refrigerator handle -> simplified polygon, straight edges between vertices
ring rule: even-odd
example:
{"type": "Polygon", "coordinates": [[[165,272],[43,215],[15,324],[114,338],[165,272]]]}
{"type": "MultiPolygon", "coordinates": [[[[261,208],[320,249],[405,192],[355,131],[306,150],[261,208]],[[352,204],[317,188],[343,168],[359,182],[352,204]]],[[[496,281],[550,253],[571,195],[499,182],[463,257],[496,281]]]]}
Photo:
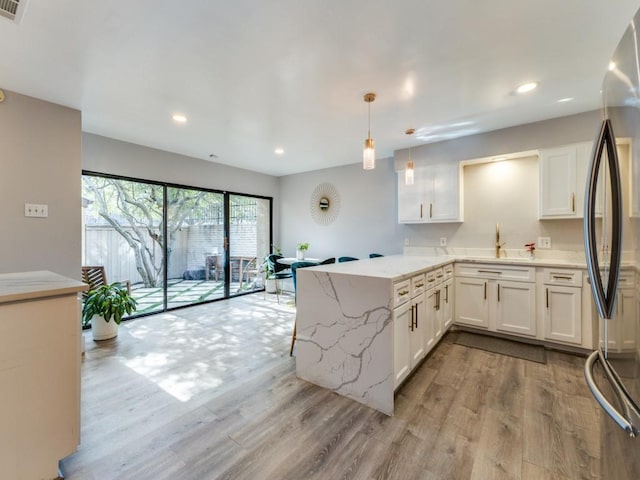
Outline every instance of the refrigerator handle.
{"type": "Polygon", "coordinates": [[[611,370],[608,368],[600,350],[596,350],[590,354],[585,363],[585,369],[584,371],[586,382],[593,396],[607,414],[624,430],[628,433],[630,437],[636,437],[640,432],[628,419],[629,418],[628,409],[634,407],[627,399],[624,392],[611,374],[611,370]],[[606,376],[613,388],[620,403],[624,406],[627,411],[626,415],[619,412],[607,399],[597,386],[593,374],[593,370],[597,361],[600,361],[606,376]]]}
{"type": "Polygon", "coordinates": [[[594,146],[586,185],[584,215],[584,236],[587,267],[595,303],[600,317],[604,319],[610,319],[614,314],[620,267],[622,244],[622,195],[619,164],[618,160],[614,133],[609,119],[604,119],[598,138],[594,146]],[[608,159],[609,175],[611,186],[611,249],[609,267],[609,273],[606,291],[603,282],[598,257],[596,237],[595,208],[597,189],[597,183],[605,147],[608,159]]]}

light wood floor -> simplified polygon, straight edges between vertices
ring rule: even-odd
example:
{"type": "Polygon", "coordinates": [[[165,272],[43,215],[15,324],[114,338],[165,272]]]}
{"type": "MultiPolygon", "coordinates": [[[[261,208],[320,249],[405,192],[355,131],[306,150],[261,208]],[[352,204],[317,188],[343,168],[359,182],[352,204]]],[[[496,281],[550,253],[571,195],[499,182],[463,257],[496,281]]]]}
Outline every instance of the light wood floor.
{"type": "Polygon", "coordinates": [[[87,336],[87,353],[82,369],[82,443],[79,451],[62,462],[62,468],[68,480],[257,479],[532,479],[599,478],[600,411],[585,386],[582,373],[583,358],[549,351],[546,366],[456,345],[447,335],[396,397],[396,416],[390,417],[295,378],[295,360],[288,355],[294,308],[258,294],[123,323],[117,340],[96,343],[87,336]]]}

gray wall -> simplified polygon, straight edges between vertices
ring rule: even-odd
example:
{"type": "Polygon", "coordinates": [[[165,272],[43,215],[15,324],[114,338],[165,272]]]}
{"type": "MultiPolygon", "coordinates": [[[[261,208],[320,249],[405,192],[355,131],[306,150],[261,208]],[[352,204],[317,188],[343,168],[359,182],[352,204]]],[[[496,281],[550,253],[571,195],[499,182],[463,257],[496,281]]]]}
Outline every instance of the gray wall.
{"type": "Polygon", "coordinates": [[[82,133],[82,169],[89,171],[198,187],[238,193],[273,197],[273,224],[274,242],[278,243],[279,221],[279,195],[279,179],[276,177],[211,162],[121,141],[88,133],[82,133]]]}
{"type": "MultiPolygon", "coordinates": [[[[488,171],[489,165],[468,167],[465,191],[465,222],[461,224],[397,225],[397,175],[394,169],[402,170],[408,157],[408,149],[395,151],[395,159],[378,160],[376,170],[364,172],[359,164],[281,177],[281,236],[285,255],[293,255],[296,242],[306,241],[310,243],[309,256],[318,257],[348,255],[362,257],[373,251],[389,254],[402,252],[405,239],[412,245],[438,246],[440,237],[447,237],[449,246],[490,248],[495,229],[495,222],[499,220],[507,248],[522,248],[524,243],[537,240],[537,236],[552,236],[552,249],[582,249],[582,222],[578,220],[556,220],[538,221],[538,183],[537,162],[529,160],[506,162],[515,166],[507,188],[498,188],[504,180],[488,171]],[[343,204],[338,219],[329,226],[316,225],[310,215],[309,200],[314,188],[322,182],[332,183],[340,193],[343,204]]],[[[582,114],[559,118],[412,148],[411,155],[413,161],[427,163],[459,161],[594,140],[600,124],[599,112],[588,112],[582,114]]]]}
{"type": "MultiPolygon", "coordinates": [[[[581,250],[583,246],[583,225],[581,220],[538,220],[538,176],[537,163],[515,160],[465,168],[465,223],[459,224],[408,225],[404,229],[404,236],[411,245],[428,246],[438,246],[440,237],[447,237],[448,246],[490,248],[495,239],[495,223],[500,222],[503,241],[507,242],[506,248],[523,249],[524,243],[537,242],[537,236],[551,236],[552,249],[569,250],[581,250]],[[498,168],[503,174],[497,174],[498,168]],[[504,170],[510,171],[504,176],[504,170]]],[[[581,114],[528,124],[448,141],[411,148],[411,156],[415,161],[424,163],[468,160],[595,140],[601,121],[599,112],[588,112],[581,114]]],[[[408,154],[408,149],[395,152],[395,168],[403,168],[408,154]]]]}
{"type": "Polygon", "coordinates": [[[49,270],[75,279],[80,279],[81,247],[81,204],[80,200],[81,140],[81,115],[79,111],[5,90],[6,97],[0,108],[0,223],[2,230],[0,237],[0,273],[42,270],[49,270]],[[24,213],[24,203],[48,204],[49,218],[25,218],[24,213]]]}
{"type": "Polygon", "coordinates": [[[396,175],[393,169],[393,159],[377,160],[376,170],[364,171],[360,163],[305,173],[281,177],[281,232],[283,255],[294,256],[297,242],[308,242],[310,246],[307,256],[320,258],[345,256],[366,257],[372,252],[387,254],[402,253],[402,226],[397,224],[396,175]],[[333,184],[340,196],[340,211],[335,221],[328,225],[317,225],[311,217],[310,200],[315,187],[324,182],[333,184]]]}

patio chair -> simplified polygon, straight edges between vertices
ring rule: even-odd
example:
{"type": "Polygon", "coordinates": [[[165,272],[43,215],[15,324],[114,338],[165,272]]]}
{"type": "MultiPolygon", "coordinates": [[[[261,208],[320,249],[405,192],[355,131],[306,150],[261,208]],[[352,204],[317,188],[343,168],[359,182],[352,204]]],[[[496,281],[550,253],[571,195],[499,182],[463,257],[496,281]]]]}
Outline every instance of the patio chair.
{"type": "MultiPolygon", "coordinates": [[[[88,296],[88,292],[100,286],[108,283],[107,280],[104,266],[82,266],[81,269],[83,282],[89,284],[89,290],[82,292],[83,300],[88,296]]],[[[128,293],[131,294],[131,285],[129,280],[119,282],[124,285],[126,285],[128,293]]]]}
{"type": "Polygon", "coordinates": [[[219,281],[219,277],[222,270],[219,259],[219,255],[205,255],[205,280],[208,281],[210,277],[214,277],[215,281],[219,281]]]}
{"type": "Polygon", "coordinates": [[[258,275],[257,257],[254,257],[246,259],[242,259],[240,263],[242,270],[240,274],[238,291],[241,291],[243,283],[249,284],[252,279],[255,283],[255,280],[258,275]]]}
{"type": "MultiPolygon", "coordinates": [[[[265,259],[268,269],[265,276],[265,280],[274,280],[275,284],[275,291],[278,304],[279,302],[279,293],[278,280],[289,278],[292,278],[292,273],[289,265],[285,265],[278,262],[279,259],[284,258],[282,255],[276,254],[270,254],[265,259]]],[[[266,284],[265,286],[265,293],[266,291],[266,284]]]]}

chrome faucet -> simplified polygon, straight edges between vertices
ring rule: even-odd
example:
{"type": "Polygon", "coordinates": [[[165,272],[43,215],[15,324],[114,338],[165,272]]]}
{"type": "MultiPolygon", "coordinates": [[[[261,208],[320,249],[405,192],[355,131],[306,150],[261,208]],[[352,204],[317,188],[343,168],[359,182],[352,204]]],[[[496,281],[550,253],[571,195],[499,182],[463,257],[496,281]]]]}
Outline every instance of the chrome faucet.
{"type": "Polygon", "coordinates": [[[506,242],[500,243],[500,238],[499,223],[496,223],[496,239],[495,243],[496,253],[496,258],[500,258],[500,253],[502,246],[506,244],[506,242]]]}

